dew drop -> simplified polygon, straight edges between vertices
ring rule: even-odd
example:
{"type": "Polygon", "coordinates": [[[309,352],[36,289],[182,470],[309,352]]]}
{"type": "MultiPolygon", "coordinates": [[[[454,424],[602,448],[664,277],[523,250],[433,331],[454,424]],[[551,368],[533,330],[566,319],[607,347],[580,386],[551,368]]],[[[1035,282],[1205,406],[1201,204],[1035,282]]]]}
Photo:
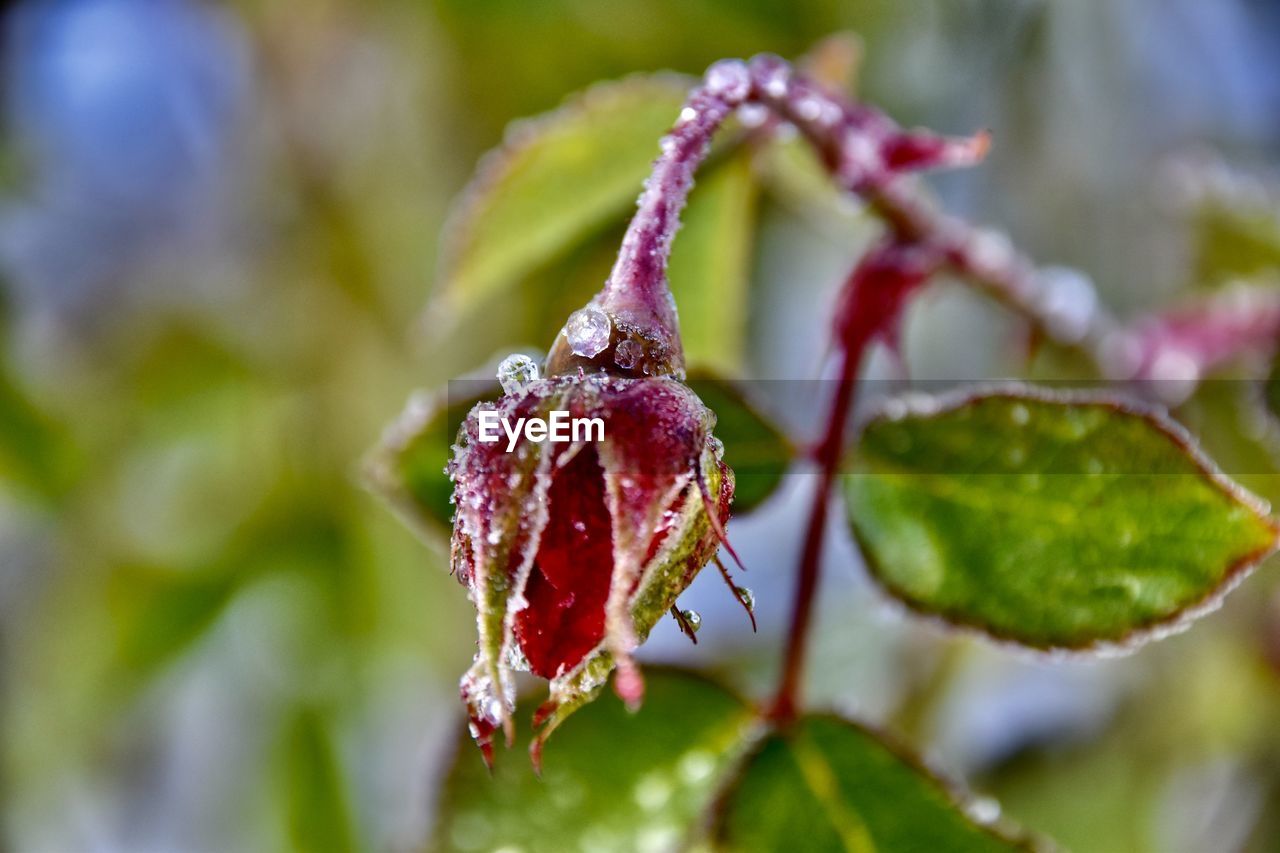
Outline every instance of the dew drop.
{"type": "Polygon", "coordinates": [[[900,421],[907,417],[909,413],[909,408],[905,401],[899,398],[891,398],[883,403],[883,414],[886,419],[890,421],[900,421]]]}
{"type": "Polygon", "coordinates": [[[574,354],[588,358],[593,357],[608,347],[613,325],[606,313],[595,307],[589,306],[573,313],[566,324],[565,329],[566,338],[574,354]]]}
{"type": "Polygon", "coordinates": [[[982,825],[991,825],[1001,817],[1001,806],[997,800],[987,797],[977,797],[970,802],[965,810],[972,821],[982,825]]]}
{"type": "Polygon", "coordinates": [[[845,168],[863,174],[877,170],[883,166],[883,158],[879,149],[860,129],[851,128],[846,136],[841,152],[842,157],[845,168]]]}
{"type": "Polygon", "coordinates": [[[708,437],[708,445],[716,461],[723,461],[725,450],[723,442],[715,436],[708,437]]]}
{"type": "Polygon", "coordinates": [[[737,112],[738,119],[743,126],[749,128],[756,128],[762,126],[768,118],[769,114],[768,108],[760,104],[749,103],[741,106],[737,112]]]}
{"type": "Polygon", "coordinates": [[[634,796],[637,804],[646,811],[655,811],[665,806],[672,794],[672,786],[669,780],[662,775],[655,773],[651,773],[640,780],[635,787],[634,796]]]}
{"type": "Polygon", "coordinates": [[[616,364],[625,369],[632,369],[643,358],[643,348],[641,344],[633,340],[629,339],[619,343],[615,350],[614,356],[616,364]]]}
{"type": "Polygon", "coordinates": [[[705,75],[706,87],[708,91],[727,100],[736,101],[744,99],[750,93],[751,77],[746,64],[739,60],[723,60],[712,64],[705,75]]]}
{"type": "Polygon", "coordinates": [[[1184,401],[1191,395],[1200,378],[1200,366],[1196,358],[1191,354],[1175,347],[1167,347],[1158,350],[1147,370],[1150,377],[1154,382],[1157,394],[1162,401],[1169,405],[1175,405],[1184,401]]]}
{"type": "Polygon", "coordinates": [[[754,592],[750,588],[744,587],[738,587],[734,590],[748,611],[754,612],[755,604],[754,592]]]}
{"type": "Polygon", "coordinates": [[[711,776],[715,769],[716,764],[713,755],[700,750],[687,753],[680,761],[678,767],[678,772],[683,781],[687,784],[695,784],[711,776]]]}
{"type": "Polygon", "coordinates": [[[498,368],[497,377],[505,394],[516,394],[522,392],[533,382],[538,380],[539,372],[536,364],[530,357],[520,354],[513,354],[503,359],[498,368]]]}
{"type": "Polygon", "coordinates": [[[1006,234],[992,229],[980,229],[975,235],[970,248],[971,263],[982,274],[990,274],[998,271],[1013,260],[1015,252],[1012,242],[1006,234]]]}
{"type": "Polygon", "coordinates": [[[780,99],[786,96],[789,88],[789,70],[786,65],[779,64],[767,71],[763,83],[764,92],[771,98],[780,99]]]}
{"type": "Polygon", "coordinates": [[[817,98],[811,95],[805,95],[801,97],[796,105],[796,112],[799,117],[806,121],[815,121],[822,115],[822,102],[817,98]]]}
{"type": "Polygon", "coordinates": [[[697,111],[691,107],[684,107],[680,112],[678,121],[681,125],[692,121],[697,118],[697,111]]]}
{"type": "Polygon", "coordinates": [[[1139,336],[1132,331],[1124,330],[1115,330],[1104,336],[1098,348],[1098,354],[1104,373],[1108,379],[1123,380],[1132,378],[1142,366],[1144,358],[1144,346],[1139,336]]]}
{"type": "Polygon", "coordinates": [[[1036,298],[1049,332],[1056,339],[1065,343],[1074,343],[1084,338],[1093,324],[1098,308],[1098,299],[1095,286],[1089,277],[1075,269],[1064,267],[1048,267],[1038,270],[1036,277],[1040,292],[1036,298]]]}
{"type": "Polygon", "coordinates": [[[1030,413],[1028,409],[1025,405],[1019,403],[1014,405],[1010,411],[1010,415],[1011,419],[1015,425],[1022,426],[1026,425],[1030,419],[1030,413]]]}
{"type": "Polygon", "coordinates": [[[681,610],[682,617],[690,630],[695,633],[699,630],[702,624],[702,617],[697,611],[690,609],[681,610]]]}

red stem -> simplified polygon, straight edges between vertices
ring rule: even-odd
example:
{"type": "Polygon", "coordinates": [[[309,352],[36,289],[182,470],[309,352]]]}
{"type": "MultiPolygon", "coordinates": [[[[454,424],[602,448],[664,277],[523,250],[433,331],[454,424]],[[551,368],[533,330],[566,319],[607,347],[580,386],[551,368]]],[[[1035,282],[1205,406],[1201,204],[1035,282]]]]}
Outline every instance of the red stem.
{"type": "Polygon", "coordinates": [[[842,350],[836,391],[824,435],[818,447],[819,483],[813,497],[801,555],[781,679],[768,716],[773,721],[785,724],[796,717],[799,689],[803,678],[810,626],[820,570],[820,561],[832,488],[852,405],[863,348],[855,350],[842,350]]]}
{"type": "Polygon", "coordinates": [[[820,468],[818,487],[814,495],[800,559],[797,584],[780,683],[768,716],[781,724],[795,718],[803,678],[809,630],[816,593],[832,489],[844,450],[844,440],[853,406],[860,367],[869,344],[894,330],[908,297],[941,265],[945,257],[935,248],[914,242],[910,237],[892,230],[881,243],[873,247],[854,269],[842,291],[836,313],[834,337],[840,351],[837,384],[824,434],[817,447],[816,458],[820,468]]]}

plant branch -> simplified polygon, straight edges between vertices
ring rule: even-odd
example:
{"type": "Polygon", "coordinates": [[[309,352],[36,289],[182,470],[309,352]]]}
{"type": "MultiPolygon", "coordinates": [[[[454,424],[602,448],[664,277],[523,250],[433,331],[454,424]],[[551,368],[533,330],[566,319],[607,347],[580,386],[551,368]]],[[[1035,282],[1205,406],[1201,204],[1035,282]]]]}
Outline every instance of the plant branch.
{"type": "Polygon", "coordinates": [[[656,311],[665,326],[675,328],[665,267],[694,173],[706,155],[711,139],[732,111],[753,104],[796,127],[814,147],[837,185],[862,198],[887,226],[886,236],[856,267],[842,291],[834,332],[839,352],[836,392],[816,455],[820,473],[803,542],[782,675],[769,715],[776,723],[791,720],[797,711],[830,501],[866,348],[878,338],[893,336],[908,297],[937,270],[948,269],[1028,319],[1051,340],[1088,351],[1104,375],[1116,379],[1197,379],[1207,370],[1244,352],[1272,348],[1280,332],[1280,294],[1255,288],[1228,293],[1187,310],[1122,326],[1099,303],[1091,284],[1081,277],[1039,270],[999,232],[970,225],[941,211],[905,173],[924,169],[973,165],[984,157],[990,143],[986,132],[959,140],[921,131],[904,131],[883,113],[832,94],[773,55],[760,55],[747,64],[732,59],[714,64],[689,98],[675,127],[666,137],[601,299],[611,309],[656,311]]]}
{"type": "Polygon", "coordinates": [[[769,712],[769,718],[781,724],[792,720],[797,713],[808,644],[808,637],[820,571],[820,561],[833,487],[843,453],[844,441],[856,393],[858,374],[869,345],[879,338],[893,336],[909,297],[935,271],[942,258],[934,251],[890,234],[860,261],[842,291],[840,304],[836,312],[834,335],[838,345],[839,359],[836,387],[824,433],[815,453],[820,477],[812,501],[799,563],[797,583],[780,682],[769,712]]]}

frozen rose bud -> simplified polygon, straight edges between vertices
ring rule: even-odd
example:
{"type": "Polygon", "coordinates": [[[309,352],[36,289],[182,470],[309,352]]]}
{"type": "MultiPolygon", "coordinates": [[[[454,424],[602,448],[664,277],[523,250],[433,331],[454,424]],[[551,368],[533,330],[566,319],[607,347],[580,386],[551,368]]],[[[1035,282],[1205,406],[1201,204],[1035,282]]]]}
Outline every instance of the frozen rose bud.
{"type": "MultiPolygon", "coordinates": [[[[675,305],[666,281],[666,263],[693,174],[719,124],[751,94],[753,83],[746,64],[730,61],[712,66],[658,146],[659,154],[608,280],[599,295],[569,317],[548,354],[544,380],[519,360],[504,361],[504,396],[494,404],[480,404],[463,423],[451,468],[456,510],[451,560],[477,609],[478,653],[461,686],[476,741],[491,762],[493,734],[501,727],[511,741],[515,669],[527,670],[550,681],[550,698],[537,710],[532,755],[537,765],[543,741],[568,715],[595,696],[616,668],[615,691],[632,708],[642,699],[643,682],[631,654],[722,544],[733,491],[733,473],[721,462],[722,445],[710,434],[716,418],[683,382],[684,362],[675,305]],[[559,443],[522,436],[513,444],[479,441],[487,407],[509,424],[561,410],[571,419],[601,419],[604,436],[559,443]]],[[[740,590],[730,584],[733,594],[751,611],[740,590]]]]}
{"type": "Polygon", "coordinates": [[[451,469],[456,507],[451,565],[477,608],[478,652],[460,687],[475,738],[490,762],[493,733],[502,727],[510,739],[515,670],[527,670],[550,681],[550,699],[538,710],[535,762],[543,740],[564,718],[597,694],[616,666],[615,690],[630,704],[638,703],[643,686],[630,654],[719,548],[733,490],[733,475],[720,459],[720,443],[711,436],[715,417],[685,384],[673,379],[576,373],[534,381],[492,404],[480,403],[463,423],[451,469]],[[494,410],[509,424],[563,410],[571,418],[600,418],[604,439],[563,442],[518,440],[510,453],[505,433],[499,442],[480,442],[483,413],[494,410]]]}

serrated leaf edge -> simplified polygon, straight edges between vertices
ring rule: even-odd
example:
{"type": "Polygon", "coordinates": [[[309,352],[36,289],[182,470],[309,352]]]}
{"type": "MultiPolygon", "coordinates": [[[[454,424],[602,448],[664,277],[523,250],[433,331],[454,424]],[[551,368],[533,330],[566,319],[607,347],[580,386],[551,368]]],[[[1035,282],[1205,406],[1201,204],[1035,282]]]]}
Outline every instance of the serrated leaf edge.
{"type": "Polygon", "coordinates": [[[1116,639],[1093,640],[1074,645],[1037,644],[1016,637],[1012,632],[996,629],[962,618],[946,616],[914,602],[888,585],[845,506],[845,517],[869,576],[886,604],[950,632],[959,631],[983,637],[1000,645],[1044,659],[1067,659],[1126,656],[1148,644],[1186,631],[1196,620],[1219,609],[1226,597],[1244,581],[1261,562],[1280,548],[1280,522],[1270,514],[1270,504],[1231,479],[1199,448],[1198,442],[1187,429],[1169,416],[1166,408],[1115,393],[1083,390],[1060,391],[1018,382],[990,383],[936,394],[912,393],[880,401],[861,422],[862,428],[876,420],[899,420],[908,416],[927,417],[951,412],[978,401],[1001,398],[1072,405],[1099,406],[1115,412],[1142,418],[1181,449],[1206,481],[1230,499],[1248,508],[1272,532],[1272,543],[1248,553],[1228,566],[1221,580],[1200,599],[1166,616],[1136,627],[1116,639]]]}

